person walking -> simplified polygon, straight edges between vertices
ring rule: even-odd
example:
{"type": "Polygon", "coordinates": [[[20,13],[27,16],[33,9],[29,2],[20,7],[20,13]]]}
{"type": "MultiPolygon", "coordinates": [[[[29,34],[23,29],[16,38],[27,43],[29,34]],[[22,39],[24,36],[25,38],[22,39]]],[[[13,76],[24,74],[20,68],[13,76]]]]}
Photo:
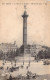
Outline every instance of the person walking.
{"type": "Polygon", "coordinates": [[[10,74],[9,80],[13,80],[11,75],[10,74]]]}

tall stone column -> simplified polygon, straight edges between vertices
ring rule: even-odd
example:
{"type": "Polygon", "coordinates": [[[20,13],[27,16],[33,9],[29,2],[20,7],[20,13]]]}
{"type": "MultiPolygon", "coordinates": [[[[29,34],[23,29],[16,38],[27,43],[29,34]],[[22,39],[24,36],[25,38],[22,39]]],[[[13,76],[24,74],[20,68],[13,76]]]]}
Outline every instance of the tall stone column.
{"type": "Polygon", "coordinates": [[[23,40],[24,50],[24,54],[26,52],[27,42],[27,18],[28,16],[26,11],[25,10],[23,16],[22,14],[23,20],[23,40]]]}

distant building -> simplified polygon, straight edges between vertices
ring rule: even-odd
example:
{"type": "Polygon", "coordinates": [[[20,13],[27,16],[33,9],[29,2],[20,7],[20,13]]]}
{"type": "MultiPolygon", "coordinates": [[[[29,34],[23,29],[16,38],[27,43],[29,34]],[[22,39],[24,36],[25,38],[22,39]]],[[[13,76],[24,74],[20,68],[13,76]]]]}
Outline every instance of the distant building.
{"type": "Polygon", "coordinates": [[[17,50],[17,46],[15,41],[12,45],[12,43],[1,43],[0,46],[0,51],[3,51],[1,52],[6,53],[12,51],[16,51],[17,50]]]}
{"type": "Polygon", "coordinates": [[[40,51],[42,50],[42,46],[37,44],[32,44],[30,48],[30,52],[32,56],[36,56],[39,52],[40,51]]]}
{"type": "Polygon", "coordinates": [[[38,44],[33,43],[32,45],[27,45],[27,46],[26,50],[27,54],[31,54],[31,56],[36,56],[39,52],[39,51],[43,50],[42,46],[38,44]]]}

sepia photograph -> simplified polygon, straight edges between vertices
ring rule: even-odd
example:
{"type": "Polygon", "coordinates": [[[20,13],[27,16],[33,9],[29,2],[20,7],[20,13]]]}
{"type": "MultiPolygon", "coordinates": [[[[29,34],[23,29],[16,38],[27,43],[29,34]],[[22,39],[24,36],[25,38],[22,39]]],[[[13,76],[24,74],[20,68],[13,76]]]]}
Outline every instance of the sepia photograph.
{"type": "Polygon", "coordinates": [[[0,80],[50,80],[50,0],[0,0],[0,80]]]}

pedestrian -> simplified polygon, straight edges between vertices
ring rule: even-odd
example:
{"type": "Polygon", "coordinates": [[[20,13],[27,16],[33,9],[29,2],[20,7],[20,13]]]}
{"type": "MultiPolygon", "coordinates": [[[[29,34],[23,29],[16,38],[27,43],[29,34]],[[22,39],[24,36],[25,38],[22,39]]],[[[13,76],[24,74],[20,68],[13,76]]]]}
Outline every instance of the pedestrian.
{"type": "Polygon", "coordinates": [[[9,80],[12,80],[12,76],[10,74],[9,80]]]}

